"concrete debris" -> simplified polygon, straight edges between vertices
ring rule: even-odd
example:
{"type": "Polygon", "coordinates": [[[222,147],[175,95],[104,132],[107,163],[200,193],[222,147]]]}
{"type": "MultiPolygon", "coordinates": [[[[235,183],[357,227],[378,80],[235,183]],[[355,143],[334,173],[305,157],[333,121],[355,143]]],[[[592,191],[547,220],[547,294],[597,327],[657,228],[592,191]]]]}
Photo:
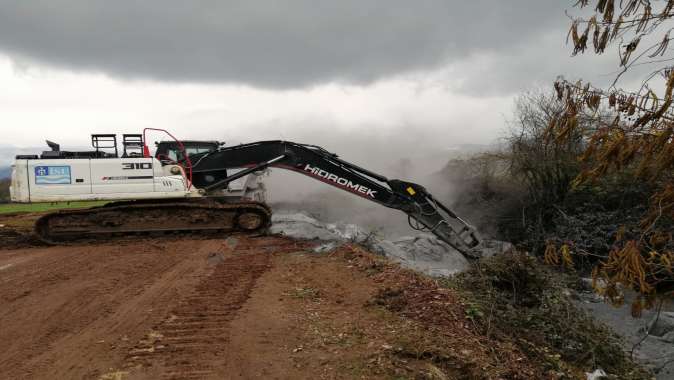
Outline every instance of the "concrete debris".
{"type": "MultiPolygon", "coordinates": [[[[315,248],[315,252],[327,252],[332,250],[340,244],[351,242],[360,244],[372,251],[385,256],[399,263],[404,267],[422,272],[428,275],[436,277],[446,277],[469,268],[469,264],[466,258],[457,251],[430,234],[424,234],[392,240],[385,239],[354,224],[336,223],[323,223],[304,213],[291,213],[275,212],[272,217],[271,233],[283,235],[298,239],[317,240],[325,242],[315,248]]],[[[504,247],[492,248],[493,254],[504,247]]]]}
{"type": "Polygon", "coordinates": [[[605,378],[606,378],[607,375],[604,370],[600,369],[598,369],[591,373],[586,373],[586,379],[589,380],[599,380],[605,378]]]}
{"type": "MultiPolygon", "coordinates": [[[[593,317],[609,326],[622,337],[623,347],[626,352],[634,351],[634,358],[655,373],[655,380],[669,380],[674,378],[674,346],[670,340],[674,340],[674,305],[669,301],[664,303],[658,318],[657,306],[649,310],[643,310],[642,318],[634,318],[630,315],[631,311],[629,307],[616,308],[605,302],[594,302],[595,295],[585,292],[581,292],[577,305],[591,313],[593,317]],[[587,298],[591,302],[586,302],[587,298]]],[[[638,295],[634,291],[624,289],[625,299],[625,304],[630,305],[638,295]]]]}
{"type": "Polygon", "coordinates": [[[272,216],[272,225],[269,231],[274,234],[280,234],[298,239],[328,241],[337,241],[344,242],[350,240],[356,240],[364,235],[365,231],[359,230],[357,226],[347,224],[348,228],[340,229],[337,224],[325,224],[318,221],[303,213],[293,213],[289,214],[275,213],[272,216]]]}
{"type": "Polygon", "coordinates": [[[650,335],[662,338],[669,338],[674,332],[674,312],[662,312],[658,315],[654,315],[650,321],[647,326],[647,330],[650,335]]]}
{"type": "Polygon", "coordinates": [[[379,250],[383,254],[398,261],[406,268],[417,270],[433,277],[447,277],[459,272],[469,269],[469,263],[463,255],[445,243],[441,241],[434,236],[429,234],[421,234],[417,236],[402,238],[391,242],[383,241],[379,244],[375,244],[375,251],[379,250]]]}
{"type": "Polygon", "coordinates": [[[660,340],[667,343],[674,343],[674,331],[671,331],[659,337],[660,340]]]}
{"type": "Polygon", "coordinates": [[[316,246],[313,250],[314,252],[319,253],[330,252],[337,248],[339,244],[335,242],[327,242],[316,246]]]}
{"type": "Polygon", "coordinates": [[[482,246],[480,248],[480,253],[481,257],[490,257],[511,251],[515,248],[512,243],[503,241],[484,239],[482,246]]]}

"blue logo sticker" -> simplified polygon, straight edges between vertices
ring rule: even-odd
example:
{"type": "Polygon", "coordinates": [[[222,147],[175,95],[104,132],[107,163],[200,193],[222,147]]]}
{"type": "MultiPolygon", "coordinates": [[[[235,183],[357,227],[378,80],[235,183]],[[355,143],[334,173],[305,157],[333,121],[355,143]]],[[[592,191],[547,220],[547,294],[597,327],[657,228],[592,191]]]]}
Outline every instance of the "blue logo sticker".
{"type": "Polygon", "coordinates": [[[36,184],[71,184],[71,170],[70,166],[35,166],[35,180],[36,184]]]}

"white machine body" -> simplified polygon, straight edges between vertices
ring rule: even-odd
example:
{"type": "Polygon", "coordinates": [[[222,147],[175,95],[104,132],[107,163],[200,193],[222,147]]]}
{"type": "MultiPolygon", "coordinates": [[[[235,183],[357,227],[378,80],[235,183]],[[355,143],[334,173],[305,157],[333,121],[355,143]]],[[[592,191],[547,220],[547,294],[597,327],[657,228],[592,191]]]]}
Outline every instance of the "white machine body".
{"type": "MultiPolygon", "coordinates": [[[[156,158],[131,157],[117,158],[89,159],[85,158],[65,159],[41,159],[37,158],[25,159],[17,158],[12,168],[12,179],[10,191],[12,201],[22,203],[68,201],[151,199],[197,197],[203,196],[199,190],[189,186],[189,182],[183,169],[177,165],[163,165],[156,158]]],[[[264,186],[261,180],[261,173],[246,176],[230,183],[218,196],[252,200],[264,202],[265,198],[264,186]]]]}

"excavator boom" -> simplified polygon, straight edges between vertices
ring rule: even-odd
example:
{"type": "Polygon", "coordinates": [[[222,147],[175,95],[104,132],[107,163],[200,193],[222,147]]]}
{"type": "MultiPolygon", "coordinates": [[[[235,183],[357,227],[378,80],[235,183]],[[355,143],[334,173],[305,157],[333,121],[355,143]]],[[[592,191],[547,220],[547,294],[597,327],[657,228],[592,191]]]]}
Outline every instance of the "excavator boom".
{"type": "Polygon", "coordinates": [[[411,227],[417,230],[430,232],[466,256],[474,258],[479,257],[478,248],[481,243],[481,239],[475,229],[436,199],[422,186],[414,183],[388,178],[343,160],[337,155],[317,146],[277,140],[259,142],[223,148],[191,157],[192,173],[196,186],[207,192],[214,192],[226,186],[230,182],[248,174],[270,167],[286,169],[300,173],[384,206],[406,212],[411,227]],[[228,168],[247,168],[247,169],[207,185],[202,179],[207,178],[209,173],[220,172],[228,168]]]}

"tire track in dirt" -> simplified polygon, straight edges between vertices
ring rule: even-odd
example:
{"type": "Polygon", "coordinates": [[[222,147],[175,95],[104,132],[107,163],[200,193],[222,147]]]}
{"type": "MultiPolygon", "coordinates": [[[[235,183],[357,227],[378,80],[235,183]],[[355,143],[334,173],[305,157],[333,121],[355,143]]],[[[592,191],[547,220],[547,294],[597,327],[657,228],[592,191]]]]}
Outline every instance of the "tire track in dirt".
{"type": "Polygon", "coordinates": [[[269,238],[259,239],[245,239],[244,246],[235,239],[229,239],[224,253],[212,253],[208,259],[213,266],[212,270],[195,288],[192,294],[180,301],[177,307],[170,311],[167,317],[129,351],[125,365],[126,369],[133,372],[130,378],[199,379],[215,376],[222,361],[217,359],[228,349],[230,323],[250,296],[258,278],[270,268],[271,261],[270,250],[277,251],[288,243],[285,239],[269,238]]]}
{"type": "Polygon", "coordinates": [[[0,378],[96,378],[111,366],[121,364],[128,349],[151,326],[159,322],[166,311],[175,306],[182,294],[188,294],[208,269],[205,260],[209,252],[220,249],[222,241],[178,241],[166,243],[159,241],[143,241],[114,245],[54,247],[39,249],[5,251],[0,254],[0,263],[8,262],[13,264],[0,274],[0,343],[0,378]]]}

